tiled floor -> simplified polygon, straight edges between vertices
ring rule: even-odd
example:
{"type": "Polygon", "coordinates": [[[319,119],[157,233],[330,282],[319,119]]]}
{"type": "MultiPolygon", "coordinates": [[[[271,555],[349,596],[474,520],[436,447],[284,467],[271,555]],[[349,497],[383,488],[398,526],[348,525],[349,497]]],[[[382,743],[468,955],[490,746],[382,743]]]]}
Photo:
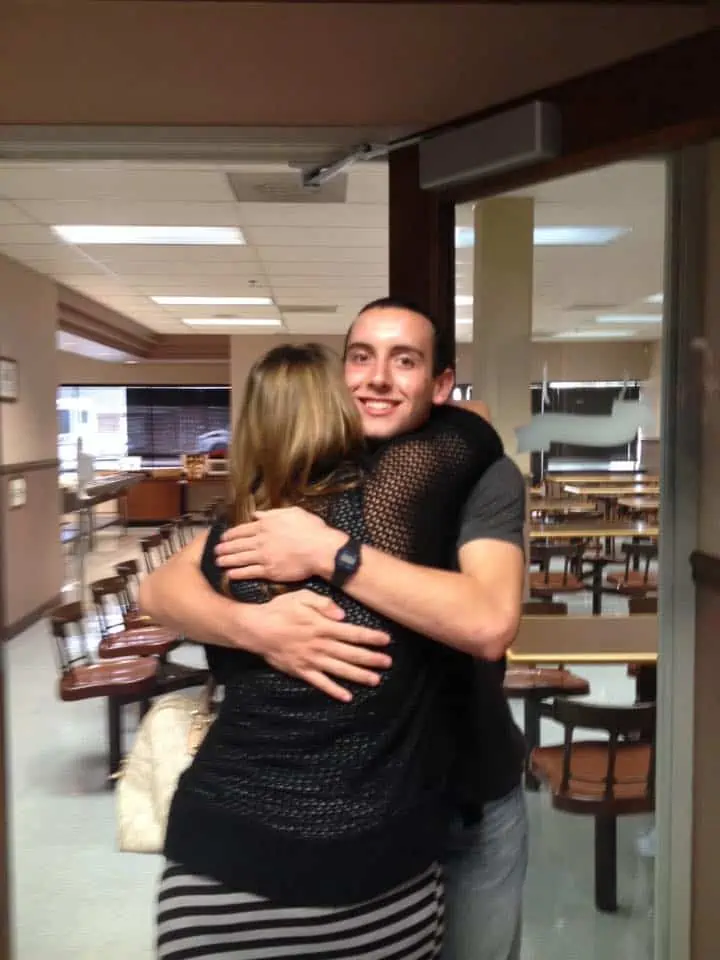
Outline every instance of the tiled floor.
{"type": "MultiPolygon", "coordinates": [[[[56,674],[52,642],[45,624],[39,624],[7,645],[10,726],[10,747],[16,936],[16,960],[141,960],[152,957],[152,924],[155,885],[161,861],[157,857],[116,853],[114,846],[114,795],[106,788],[105,713],[103,701],[61,703],[55,695],[56,674]]],[[[552,811],[546,794],[530,794],[531,860],[526,890],[524,960],[652,960],[652,862],[638,856],[635,839],[649,827],[649,818],[629,818],[619,824],[620,911],[615,917],[596,913],[592,901],[593,821],[552,811]]],[[[631,702],[634,689],[623,668],[591,667],[581,671],[591,680],[594,700],[631,702]]],[[[122,540],[105,533],[87,564],[90,578],[111,572],[112,563],[136,554],[136,536],[122,540]]],[[[546,741],[558,736],[550,723],[542,732],[546,741]]],[[[196,652],[188,648],[182,659],[193,660],[196,652]]]]}

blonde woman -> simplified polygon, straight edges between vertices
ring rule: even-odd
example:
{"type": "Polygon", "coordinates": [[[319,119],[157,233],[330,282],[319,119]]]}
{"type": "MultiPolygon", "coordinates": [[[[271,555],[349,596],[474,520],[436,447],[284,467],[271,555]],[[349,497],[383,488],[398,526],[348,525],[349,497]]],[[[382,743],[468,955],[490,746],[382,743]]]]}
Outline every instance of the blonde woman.
{"type": "Polygon", "coordinates": [[[354,686],[350,701],[336,701],[300,680],[272,670],[263,658],[247,652],[207,647],[208,662],[225,693],[218,715],[191,767],[182,777],[170,811],[158,913],[158,957],[164,960],[226,956],[246,960],[320,957],[332,960],[432,960],[440,955],[444,890],[438,861],[450,816],[447,788],[454,752],[444,692],[446,649],[372,611],[341,592],[343,580],[363,542],[417,563],[450,568],[459,509],[479,475],[503,453],[497,435],[483,419],[460,409],[438,408],[423,427],[366,451],[359,416],[343,380],[340,363],[318,345],[277,347],[256,363],[250,373],[234,433],[231,460],[233,498],[226,521],[210,530],[201,565],[211,585],[245,603],[265,603],[284,586],[260,581],[229,582],[216,564],[214,549],[227,526],[251,520],[257,510],[297,504],[317,513],[348,536],[333,583],[315,579],[291,585],[329,596],[343,609],[347,621],[389,636],[391,663],[376,686],[354,686]]]}

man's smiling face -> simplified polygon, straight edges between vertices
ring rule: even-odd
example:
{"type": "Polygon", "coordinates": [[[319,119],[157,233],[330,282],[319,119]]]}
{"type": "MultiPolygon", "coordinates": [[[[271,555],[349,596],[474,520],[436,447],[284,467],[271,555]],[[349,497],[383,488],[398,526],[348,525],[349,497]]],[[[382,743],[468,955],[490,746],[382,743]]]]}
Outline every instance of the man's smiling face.
{"type": "Polygon", "coordinates": [[[429,415],[432,405],[446,403],[453,386],[453,374],[449,369],[437,376],[433,376],[434,332],[432,325],[425,317],[408,309],[393,307],[370,308],[357,318],[348,337],[345,359],[345,378],[361,414],[365,435],[370,438],[382,439],[405,433],[421,425],[429,415]]]}

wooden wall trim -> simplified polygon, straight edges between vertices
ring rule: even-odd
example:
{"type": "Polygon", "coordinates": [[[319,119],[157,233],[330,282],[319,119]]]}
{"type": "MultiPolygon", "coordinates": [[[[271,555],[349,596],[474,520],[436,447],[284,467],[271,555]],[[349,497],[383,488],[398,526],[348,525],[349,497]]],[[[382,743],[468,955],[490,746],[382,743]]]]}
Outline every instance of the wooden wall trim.
{"type": "Polygon", "coordinates": [[[709,588],[715,592],[720,592],[720,556],[700,551],[694,551],[691,555],[690,560],[693,578],[696,584],[709,588]]]}
{"type": "Polygon", "coordinates": [[[17,474],[32,472],[43,470],[58,469],[60,462],[57,458],[51,459],[28,461],[6,464],[0,464],[0,476],[11,476],[17,474]]]}
{"type": "Polygon", "coordinates": [[[31,627],[41,620],[51,610],[60,604],[62,597],[60,593],[52,597],[19,619],[5,627],[3,633],[3,641],[9,641],[31,627]]]}
{"type": "Polygon", "coordinates": [[[58,305],[58,327],[62,330],[106,346],[123,351],[131,355],[144,358],[150,353],[158,339],[157,335],[139,324],[117,314],[117,324],[110,319],[102,318],[92,312],[93,302],[89,300],[86,310],[62,298],[61,288],[59,288],[58,305]]]}
{"type": "Polygon", "coordinates": [[[148,361],[160,361],[164,360],[183,361],[230,361],[230,336],[219,334],[171,334],[158,336],[152,348],[144,358],[148,361]]]}
{"type": "Polygon", "coordinates": [[[662,153],[720,136],[720,99],[717,95],[717,66],[720,59],[720,29],[712,28],[658,49],[544,89],[473,115],[460,118],[433,131],[438,133],[497,114],[535,100],[550,101],[560,110],[562,124],[562,150],[559,158],[506,174],[481,179],[444,190],[444,194],[456,203],[467,202],[599,166],[654,153],[662,153]]]}

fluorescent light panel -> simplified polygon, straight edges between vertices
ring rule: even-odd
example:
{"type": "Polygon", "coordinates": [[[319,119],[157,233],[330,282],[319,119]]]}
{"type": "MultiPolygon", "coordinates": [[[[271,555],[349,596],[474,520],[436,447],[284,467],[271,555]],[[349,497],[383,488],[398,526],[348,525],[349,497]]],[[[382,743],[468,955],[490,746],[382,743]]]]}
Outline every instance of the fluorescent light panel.
{"type": "Polygon", "coordinates": [[[656,325],[662,323],[662,316],[658,314],[612,314],[608,315],[595,316],[595,322],[602,324],[611,324],[630,325],[647,324],[656,325]]]}
{"type": "MultiPolygon", "coordinates": [[[[596,226],[550,226],[534,228],[533,241],[535,246],[600,246],[608,244],[629,233],[632,228],[622,227],[596,226]]],[[[468,248],[474,245],[474,227],[458,227],[455,232],[456,248],[468,248]]]]}
{"type": "Polygon", "coordinates": [[[154,296],[149,298],[158,305],[169,306],[209,306],[213,305],[222,306],[273,306],[273,300],[269,297],[235,296],[224,297],[210,296],[154,296]]]}
{"type": "Polygon", "coordinates": [[[56,225],[51,228],[55,234],[67,242],[81,246],[92,245],[243,245],[246,240],[238,227],[169,226],[107,225],[56,225]]]}
{"type": "Polygon", "coordinates": [[[473,304],[474,300],[473,296],[469,295],[459,295],[455,297],[455,306],[470,306],[473,304]]]}
{"type": "Polygon", "coordinates": [[[254,327],[265,326],[277,327],[282,325],[280,319],[266,318],[235,318],[223,317],[221,318],[186,318],[181,321],[188,326],[204,326],[223,327],[246,326],[254,327]]]}

